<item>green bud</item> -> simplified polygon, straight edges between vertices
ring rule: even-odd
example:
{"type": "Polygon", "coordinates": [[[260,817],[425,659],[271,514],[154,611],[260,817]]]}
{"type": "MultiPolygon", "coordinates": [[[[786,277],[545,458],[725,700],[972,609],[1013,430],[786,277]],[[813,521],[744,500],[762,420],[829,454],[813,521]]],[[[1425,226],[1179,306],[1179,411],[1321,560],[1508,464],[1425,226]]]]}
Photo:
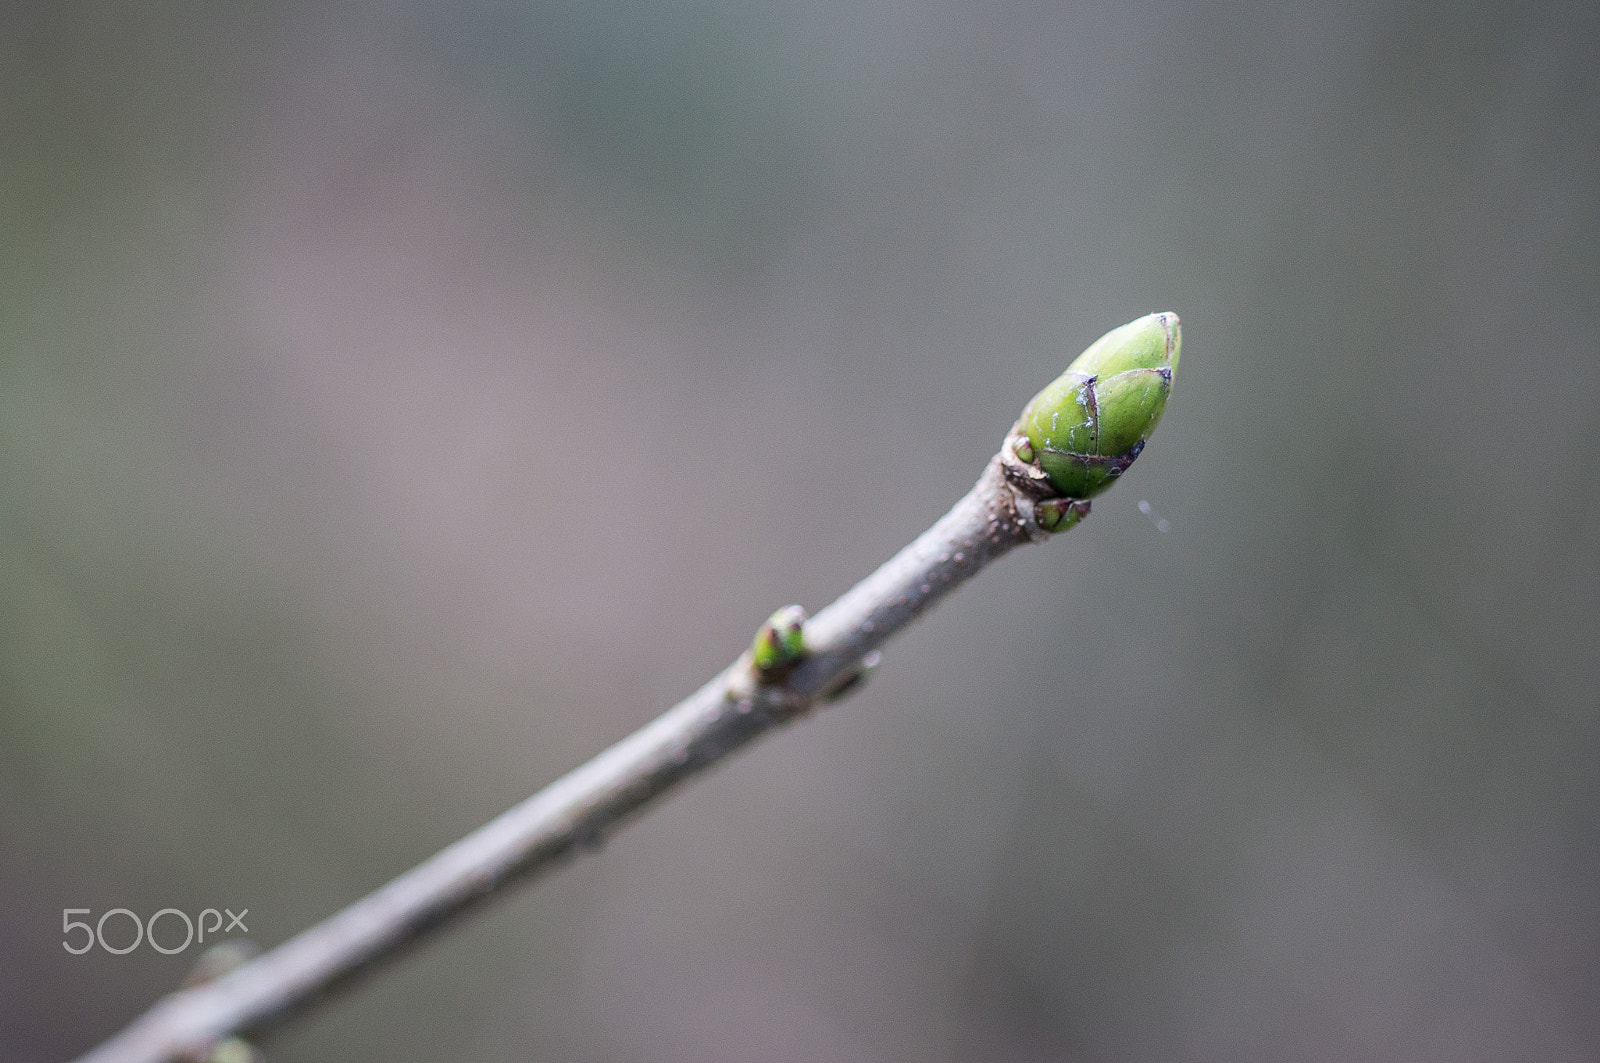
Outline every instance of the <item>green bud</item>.
{"type": "Polygon", "coordinates": [[[1035,520],[1043,530],[1051,532],[1065,532],[1075,525],[1089,513],[1091,504],[1088,500],[1080,499],[1057,498],[1044,500],[1036,504],[1034,508],[1035,520]]]}
{"type": "Polygon", "coordinates": [[[1033,461],[1035,455],[1032,447],[1028,440],[1024,438],[1018,440],[1014,447],[1014,451],[1018,459],[1025,463],[1029,463],[1033,461]]]}
{"type": "Polygon", "coordinates": [[[1107,333],[1079,356],[1063,374],[1033,398],[1023,412],[1022,430],[1052,486],[1066,498],[1086,499],[1107,489],[1137,457],[1164,412],[1182,345],[1178,315],[1162,313],[1149,315],[1107,333]]]}
{"type": "Polygon", "coordinates": [[[805,653],[803,627],[806,616],[804,609],[796,604],[777,610],[758,630],[751,648],[752,666],[763,681],[778,680],[796,665],[805,653]]]}
{"type": "Polygon", "coordinates": [[[230,1037],[216,1044],[205,1058],[207,1063],[261,1063],[264,1058],[261,1052],[248,1042],[238,1037],[230,1037]]]}

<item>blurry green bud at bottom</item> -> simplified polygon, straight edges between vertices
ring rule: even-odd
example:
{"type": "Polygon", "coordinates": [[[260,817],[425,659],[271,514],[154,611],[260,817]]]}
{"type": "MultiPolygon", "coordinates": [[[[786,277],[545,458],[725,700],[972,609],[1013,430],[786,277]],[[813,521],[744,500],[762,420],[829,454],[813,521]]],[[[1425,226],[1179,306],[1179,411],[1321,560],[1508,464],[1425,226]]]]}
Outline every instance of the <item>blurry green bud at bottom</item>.
{"type": "Polygon", "coordinates": [[[264,1057],[261,1052],[248,1042],[238,1037],[230,1037],[218,1043],[205,1058],[207,1063],[262,1063],[264,1057]]]}
{"type": "Polygon", "coordinates": [[[1104,491],[1133,463],[1163,415],[1182,346],[1179,318],[1173,313],[1156,313],[1112,330],[1085,350],[1064,373],[1033,398],[1023,412],[1022,427],[1035,461],[1061,496],[1083,500],[1104,491]]]}

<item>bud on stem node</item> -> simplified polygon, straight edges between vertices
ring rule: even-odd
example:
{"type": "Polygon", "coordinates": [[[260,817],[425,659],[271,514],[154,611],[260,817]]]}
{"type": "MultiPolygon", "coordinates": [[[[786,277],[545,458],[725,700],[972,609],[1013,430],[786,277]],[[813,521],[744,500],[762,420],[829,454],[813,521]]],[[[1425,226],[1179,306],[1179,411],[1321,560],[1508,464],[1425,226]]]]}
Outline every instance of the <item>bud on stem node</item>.
{"type": "Polygon", "coordinates": [[[805,654],[803,626],[806,618],[805,610],[800,605],[790,605],[778,610],[760,626],[751,647],[751,664],[761,682],[766,683],[776,682],[788,674],[805,654]]]}

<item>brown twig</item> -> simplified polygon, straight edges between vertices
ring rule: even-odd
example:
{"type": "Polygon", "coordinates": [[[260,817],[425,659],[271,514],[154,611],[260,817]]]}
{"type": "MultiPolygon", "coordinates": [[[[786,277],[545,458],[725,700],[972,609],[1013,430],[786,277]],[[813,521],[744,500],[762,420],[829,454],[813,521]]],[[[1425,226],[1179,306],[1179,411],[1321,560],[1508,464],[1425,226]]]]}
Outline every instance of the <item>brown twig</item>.
{"type": "Polygon", "coordinates": [[[804,625],[804,656],[778,680],[753,670],[748,653],[676,707],[483,827],[330,918],[212,982],[171,993],[119,1034],[82,1057],[79,1063],[159,1063],[206,1058],[217,1044],[236,1034],[255,1032],[324,996],[331,988],[460,916],[501,891],[592,845],[656,797],[772,728],[849,689],[879,646],[978,571],[1017,545],[1049,536],[1034,519],[1034,503],[1052,494],[1036,467],[1018,461],[1014,434],[971,489],[944,517],[880,568],[804,625]]]}
{"type": "Polygon", "coordinates": [[[651,800],[779,724],[854,688],[881,644],[978,571],[1017,545],[1069,529],[1090,511],[1089,497],[1108,488],[1138,456],[1165,408],[1180,350],[1179,322],[1174,314],[1152,314],[1107,333],[1033,399],[973,488],[935,525],[797,631],[798,607],[782,610],[759,630],[754,649],[669,712],[480,829],[322,923],[217,980],[167,996],[131,1026],[82,1058],[81,1063],[157,1063],[205,1056],[226,1038],[262,1027],[323,996],[333,985],[401,949],[507,887],[594,843],[651,800]]]}

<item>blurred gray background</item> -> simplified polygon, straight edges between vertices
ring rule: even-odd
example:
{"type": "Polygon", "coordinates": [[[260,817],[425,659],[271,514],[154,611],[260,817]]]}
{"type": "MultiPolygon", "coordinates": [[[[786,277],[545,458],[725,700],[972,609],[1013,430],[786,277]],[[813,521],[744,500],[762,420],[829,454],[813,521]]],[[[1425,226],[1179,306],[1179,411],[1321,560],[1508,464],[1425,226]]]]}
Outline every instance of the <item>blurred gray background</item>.
{"type": "Polygon", "coordinates": [[[65,953],[60,910],[248,908],[250,937],[271,946],[423,858],[665,709],[732,658],[776,605],[822,606],[927,525],[968,487],[1024,402],[1102,331],[1154,309],[1182,315],[1186,349],[1168,417],[1141,462],[1070,537],[1012,555],[891,646],[869,689],[732,761],[560,875],[529,887],[264,1043],[271,1061],[1592,1060],[1600,1056],[1600,507],[1600,18],[1593,4],[1129,4],[483,3],[4,4],[0,30],[0,1059],[62,1061],[108,1035],[177,983],[197,955],[65,953]]]}

